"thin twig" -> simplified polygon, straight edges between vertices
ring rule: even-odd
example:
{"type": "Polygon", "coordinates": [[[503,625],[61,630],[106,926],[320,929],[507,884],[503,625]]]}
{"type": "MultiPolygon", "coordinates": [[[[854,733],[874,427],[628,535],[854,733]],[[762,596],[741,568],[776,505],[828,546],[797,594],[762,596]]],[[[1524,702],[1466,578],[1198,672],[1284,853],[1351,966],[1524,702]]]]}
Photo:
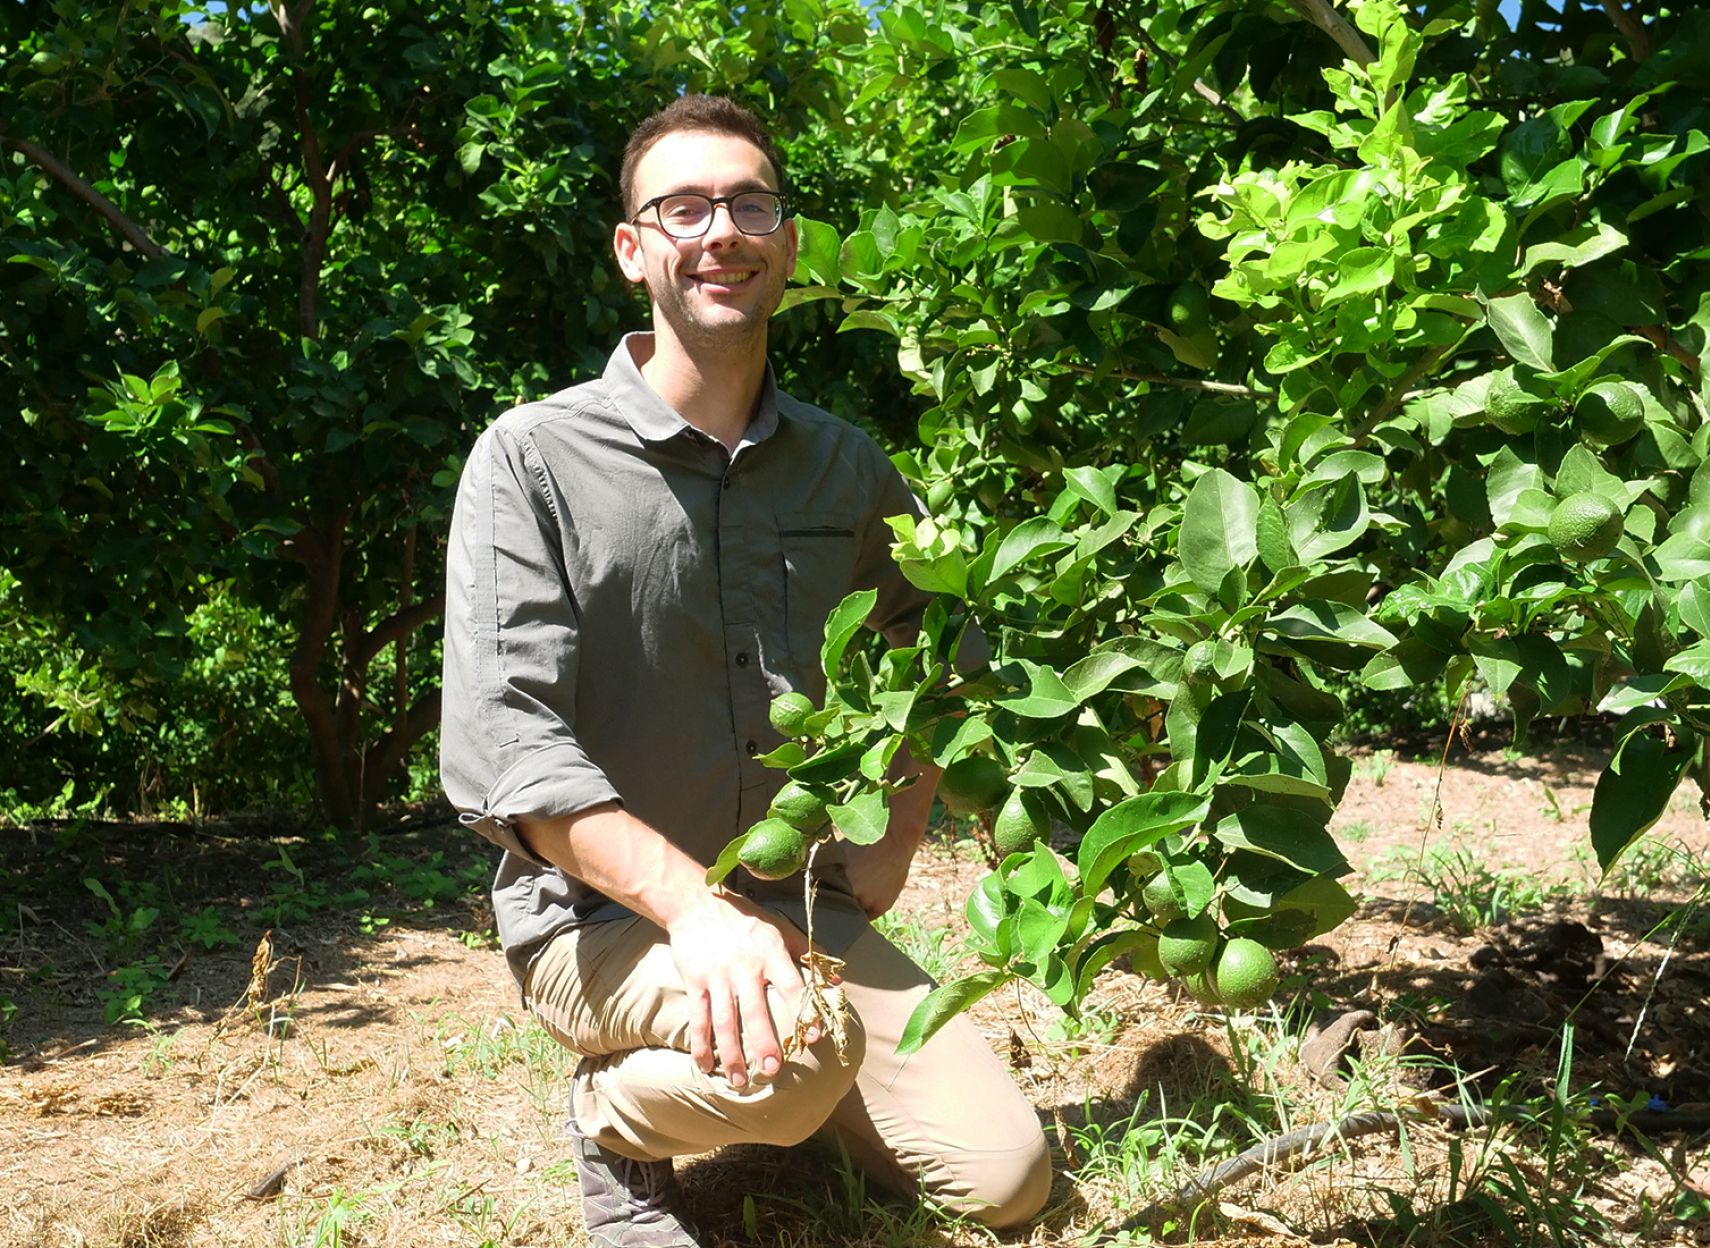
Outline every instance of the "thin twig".
{"type": "Polygon", "coordinates": [[[37,165],[79,199],[91,207],[136,250],[154,259],[170,258],[169,253],[151,239],[141,226],[110,200],[51,153],[32,141],[13,135],[0,121],[0,144],[13,148],[37,165]]]}
{"type": "Polygon", "coordinates": [[[1634,62],[1641,62],[1649,58],[1653,50],[1649,33],[1645,28],[1641,19],[1634,17],[1619,0],[1601,0],[1602,7],[1626,43],[1634,62]]]}
{"type": "Polygon", "coordinates": [[[1348,23],[1331,5],[1328,0],[1288,0],[1290,7],[1334,40],[1348,59],[1363,67],[1373,63],[1377,58],[1358,30],[1348,23]]]}

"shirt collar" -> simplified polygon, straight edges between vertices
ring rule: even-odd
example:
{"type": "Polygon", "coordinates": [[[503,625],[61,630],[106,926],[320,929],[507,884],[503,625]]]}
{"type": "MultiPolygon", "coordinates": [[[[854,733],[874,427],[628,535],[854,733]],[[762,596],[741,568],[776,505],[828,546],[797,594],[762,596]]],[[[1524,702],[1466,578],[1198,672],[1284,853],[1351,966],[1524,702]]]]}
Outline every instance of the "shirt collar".
{"type": "MultiPolygon", "coordinates": [[[[651,346],[652,333],[637,332],[626,335],[611,356],[604,374],[604,380],[624,418],[639,437],[646,441],[663,442],[689,431],[693,427],[654,391],[642,375],[631,347],[644,351],[651,346]]],[[[776,432],[779,420],[775,375],[768,360],[756,411],[743,437],[743,445],[762,442],[776,432]]]]}

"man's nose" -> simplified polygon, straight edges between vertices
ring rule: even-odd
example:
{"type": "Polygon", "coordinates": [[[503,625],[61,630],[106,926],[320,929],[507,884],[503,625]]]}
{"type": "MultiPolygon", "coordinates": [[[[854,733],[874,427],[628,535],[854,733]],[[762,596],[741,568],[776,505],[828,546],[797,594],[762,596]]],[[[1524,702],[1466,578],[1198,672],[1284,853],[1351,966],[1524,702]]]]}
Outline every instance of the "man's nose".
{"type": "Polygon", "coordinates": [[[702,239],[703,244],[711,241],[730,242],[739,240],[742,235],[735,222],[733,205],[721,202],[713,204],[707,230],[702,239]],[[722,209],[723,221],[721,226],[720,215],[722,209]]]}

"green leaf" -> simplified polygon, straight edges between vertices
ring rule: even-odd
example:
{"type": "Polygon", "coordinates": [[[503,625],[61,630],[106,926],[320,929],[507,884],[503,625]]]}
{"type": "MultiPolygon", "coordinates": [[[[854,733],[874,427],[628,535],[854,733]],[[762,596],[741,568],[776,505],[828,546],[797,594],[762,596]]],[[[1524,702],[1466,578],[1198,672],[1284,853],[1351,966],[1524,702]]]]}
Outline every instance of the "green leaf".
{"type": "Polygon", "coordinates": [[[877,602],[877,591],[873,589],[857,590],[844,598],[827,619],[821,657],[823,670],[828,679],[834,679],[844,653],[864,621],[872,614],[877,602]]]}
{"type": "Polygon", "coordinates": [[[886,835],[889,816],[885,792],[875,790],[862,793],[846,804],[831,804],[827,808],[832,824],[843,838],[854,844],[863,845],[876,843],[886,835]]]}
{"type": "Polygon", "coordinates": [[[1079,701],[1064,683],[1055,670],[1023,660],[1017,662],[1029,676],[1030,686],[1028,693],[996,699],[996,705],[1028,719],[1051,719],[1067,714],[1079,707],[1079,701]]]}
{"type": "Polygon", "coordinates": [[[1229,850],[1247,850],[1282,862],[1313,875],[1341,876],[1351,869],[1323,822],[1304,812],[1289,807],[1260,802],[1229,815],[1213,828],[1213,836],[1229,850]]]}
{"type": "Polygon", "coordinates": [[[1593,847],[1605,876],[1624,851],[1662,817],[1694,751],[1687,748],[1668,749],[1659,737],[1642,728],[1626,736],[1597,782],[1590,815],[1590,829],[1593,847]]]}
{"type": "Polygon", "coordinates": [[[1107,515],[1115,515],[1117,508],[1115,488],[1109,475],[1096,468],[1084,466],[1065,469],[1063,474],[1065,489],[1092,504],[1107,515]]]}
{"type": "Polygon", "coordinates": [[[1030,559],[1046,554],[1060,553],[1075,543],[1065,535],[1060,527],[1046,517],[1033,517],[1021,523],[1004,535],[998,546],[987,580],[988,584],[995,582],[1011,570],[1030,559]]]}
{"type": "Polygon", "coordinates": [[[1086,833],[1076,854],[1084,895],[1096,896],[1112,872],[1134,852],[1146,848],[1167,836],[1196,826],[1210,809],[1209,797],[1198,794],[1155,790],[1119,803],[1103,813],[1086,833]]]}
{"type": "Polygon", "coordinates": [[[1516,279],[1523,279],[1544,264],[1560,264],[1564,269],[1581,266],[1624,248],[1628,241],[1626,234],[1603,222],[1595,222],[1570,231],[1557,240],[1538,244],[1526,249],[1519,267],[1514,274],[1516,279]]]}
{"type": "Polygon", "coordinates": [[[1549,322],[1529,294],[1520,293],[1487,301],[1486,306],[1488,322],[1505,349],[1516,362],[1546,373],[1553,372],[1553,333],[1549,322]]]}
{"type": "Polygon", "coordinates": [[[1016,219],[1020,228],[1033,238],[1041,242],[1071,244],[1081,241],[1084,225],[1080,216],[1070,208],[1060,203],[1040,203],[1018,209],[1016,219]]]}
{"type": "Polygon", "coordinates": [[[1010,971],[988,970],[943,985],[930,992],[913,1011],[905,1027],[897,1048],[898,1055],[908,1055],[916,1052],[949,1021],[1015,977],[1010,971]]]}
{"type": "Polygon", "coordinates": [[[1385,650],[1397,645],[1397,639],[1382,626],[1358,609],[1343,603],[1323,601],[1309,601],[1290,606],[1270,617],[1264,624],[1267,629],[1281,636],[1296,639],[1338,641],[1349,645],[1385,650]]]}
{"type": "Polygon", "coordinates": [[[1259,499],[1253,488],[1221,469],[1212,469],[1197,480],[1185,503],[1178,539],[1178,553],[1191,580],[1204,591],[1215,596],[1230,570],[1247,565],[1257,554],[1256,533],[1259,499]]]}
{"type": "Polygon", "coordinates": [[[991,724],[987,718],[978,716],[965,716],[957,718],[943,718],[935,725],[932,758],[934,764],[941,768],[947,766],[993,735],[991,724]]]}
{"type": "Polygon", "coordinates": [[[859,773],[860,760],[865,750],[864,741],[850,740],[819,752],[804,762],[789,768],[787,775],[805,784],[833,784],[846,780],[859,773]]]}
{"type": "Polygon", "coordinates": [[[717,884],[727,877],[739,863],[740,853],[748,834],[745,831],[727,843],[706,875],[706,883],[710,886],[717,884]]]}
{"type": "Polygon", "coordinates": [[[835,294],[841,279],[839,260],[842,242],[837,230],[830,224],[798,214],[796,221],[798,236],[797,268],[795,278],[798,282],[816,284],[830,289],[830,293],[835,294]]]}
{"type": "Polygon", "coordinates": [[[1052,910],[1035,898],[1029,897],[1022,901],[1017,917],[1017,933],[1023,958],[1037,966],[1042,966],[1054,951],[1068,924],[1068,913],[1052,910]]]}

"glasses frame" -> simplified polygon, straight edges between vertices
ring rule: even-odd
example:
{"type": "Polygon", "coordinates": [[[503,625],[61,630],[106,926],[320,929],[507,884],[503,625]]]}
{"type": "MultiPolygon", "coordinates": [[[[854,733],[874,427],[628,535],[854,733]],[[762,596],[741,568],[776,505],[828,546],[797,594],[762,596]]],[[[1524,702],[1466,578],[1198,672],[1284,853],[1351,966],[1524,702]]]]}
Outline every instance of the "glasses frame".
{"type": "Polygon", "coordinates": [[[745,190],[724,196],[710,196],[695,192],[673,192],[655,197],[642,204],[630,219],[630,224],[637,224],[649,210],[653,210],[656,226],[669,237],[681,241],[687,241],[703,237],[710,231],[719,206],[723,205],[735,228],[746,237],[768,237],[780,230],[786,219],[789,200],[785,193],[761,187],[745,190]],[[686,197],[698,198],[710,204],[705,224],[697,233],[679,234],[665,224],[660,207],[665,201],[686,197]],[[734,210],[734,200],[753,194],[769,195],[776,200],[776,221],[770,229],[758,232],[745,229],[737,219],[734,210]]]}

